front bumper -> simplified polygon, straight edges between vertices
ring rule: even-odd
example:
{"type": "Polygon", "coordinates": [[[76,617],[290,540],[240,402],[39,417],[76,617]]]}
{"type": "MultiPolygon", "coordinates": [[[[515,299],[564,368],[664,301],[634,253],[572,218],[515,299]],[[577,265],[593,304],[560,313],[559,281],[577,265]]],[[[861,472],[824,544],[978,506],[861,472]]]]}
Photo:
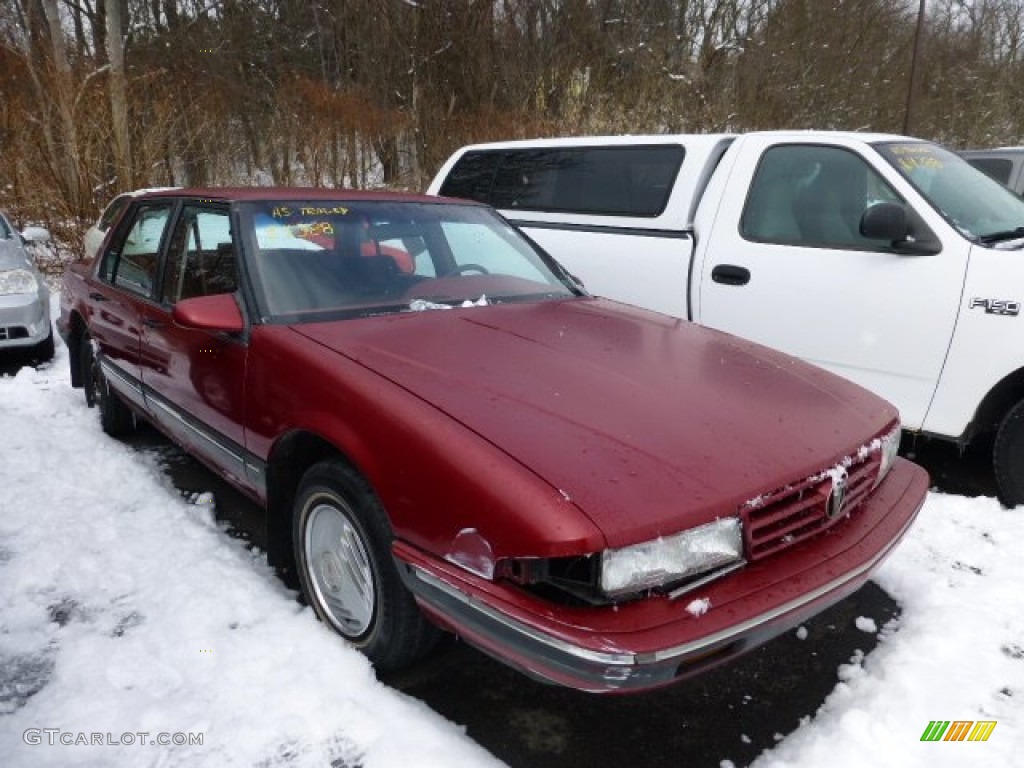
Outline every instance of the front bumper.
{"type": "Polygon", "coordinates": [[[38,344],[47,338],[51,332],[48,294],[44,292],[39,294],[17,294],[0,296],[0,349],[28,347],[38,344]]]}
{"type": "Polygon", "coordinates": [[[400,541],[394,551],[404,581],[424,611],[436,622],[491,655],[535,677],[582,690],[595,692],[634,691],[664,686],[738,656],[811,617],[860,588],[905,533],[925,500],[928,484],[927,472],[899,458],[885,482],[848,518],[817,537],[748,566],[675,601],[665,596],[653,596],[614,606],[569,607],[542,600],[513,585],[487,581],[400,541]],[[710,599],[710,611],[700,616],[691,615],[685,608],[695,598],[710,599]]]}

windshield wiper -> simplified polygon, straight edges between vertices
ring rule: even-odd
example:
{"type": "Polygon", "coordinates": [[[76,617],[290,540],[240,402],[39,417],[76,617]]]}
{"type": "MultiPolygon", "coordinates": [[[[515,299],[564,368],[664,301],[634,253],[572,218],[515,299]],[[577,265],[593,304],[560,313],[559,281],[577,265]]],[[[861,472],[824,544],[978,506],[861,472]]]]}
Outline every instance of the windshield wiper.
{"type": "Polygon", "coordinates": [[[980,236],[978,239],[980,243],[989,244],[1020,238],[1024,238],[1024,225],[1013,229],[1003,230],[980,236]]]}

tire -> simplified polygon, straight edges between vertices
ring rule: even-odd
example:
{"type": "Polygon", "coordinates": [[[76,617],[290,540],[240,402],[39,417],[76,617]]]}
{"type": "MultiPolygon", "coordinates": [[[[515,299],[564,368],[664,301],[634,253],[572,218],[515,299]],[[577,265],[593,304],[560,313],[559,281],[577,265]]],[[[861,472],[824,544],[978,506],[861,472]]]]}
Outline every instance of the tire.
{"type": "Polygon", "coordinates": [[[364,479],[349,466],[338,460],[326,460],[313,465],[304,475],[298,489],[293,512],[293,543],[298,574],[303,595],[319,619],[365,655],[380,672],[397,670],[422,657],[433,647],[439,633],[422,615],[412,596],[402,583],[391,553],[393,536],[382,505],[364,479]]]}
{"type": "Polygon", "coordinates": [[[113,437],[121,437],[132,432],[135,425],[133,413],[110,388],[103,374],[94,350],[92,339],[86,331],[81,338],[79,359],[81,367],[81,375],[87,404],[90,408],[98,407],[101,428],[105,433],[113,437]]]}
{"type": "Polygon", "coordinates": [[[1004,506],[1011,508],[1024,504],[1024,401],[1021,401],[1010,410],[1002,421],[996,434],[993,450],[993,465],[998,498],[1004,506]]]}

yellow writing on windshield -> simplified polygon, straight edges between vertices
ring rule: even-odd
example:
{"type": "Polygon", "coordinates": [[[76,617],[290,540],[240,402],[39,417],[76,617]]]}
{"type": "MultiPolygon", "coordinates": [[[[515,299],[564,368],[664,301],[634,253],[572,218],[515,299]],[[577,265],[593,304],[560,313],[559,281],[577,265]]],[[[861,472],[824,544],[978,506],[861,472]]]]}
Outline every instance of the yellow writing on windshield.
{"type": "Polygon", "coordinates": [[[935,148],[927,144],[913,145],[899,145],[890,147],[889,150],[895,158],[901,170],[908,172],[918,169],[939,169],[944,167],[944,161],[933,152],[935,148]]]}
{"type": "Polygon", "coordinates": [[[271,212],[271,216],[275,218],[290,218],[296,216],[348,215],[349,210],[346,206],[301,206],[294,208],[287,206],[275,206],[271,212]]]}
{"type": "Polygon", "coordinates": [[[940,159],[930,156],[916,156],[912,157],[903,157],[898,159],[899,167],[904,171],[909,173],[916,169],[922,168],[933,169],[939,169],[943,167],[943,163],[940,159]]]}
{"type": "Polygon", "coordinates": [[[334,230],[333,225],[329,222],[324,221],[320,222],[303,223],[295,225],[296,232],[300,237],[318,235],[334,235],[334,230]]]}

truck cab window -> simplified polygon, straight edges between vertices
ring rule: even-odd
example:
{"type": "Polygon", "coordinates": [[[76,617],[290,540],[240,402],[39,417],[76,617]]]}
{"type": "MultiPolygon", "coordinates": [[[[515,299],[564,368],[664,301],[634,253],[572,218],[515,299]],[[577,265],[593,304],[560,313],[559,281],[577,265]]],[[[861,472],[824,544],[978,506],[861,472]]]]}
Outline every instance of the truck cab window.
{"type": "Polygon", "coordinates": [[[857,154],[837,147],[798,145],[778,145],[765,151],[754,177],[741,221],[741,232],[746,239],[762,242],[844,249],[879,249],[883,244],[860,235],[860,220],[867,208],[881,202],[902,202],[893,189],[857,154]]]}
{"type": "Polygon", "coordinates": [[[1005,186],[1009,185],[1013,168],[1013,164],[1011,160],[1004,158],[967,158],[968,163],[1005,186]]]}

